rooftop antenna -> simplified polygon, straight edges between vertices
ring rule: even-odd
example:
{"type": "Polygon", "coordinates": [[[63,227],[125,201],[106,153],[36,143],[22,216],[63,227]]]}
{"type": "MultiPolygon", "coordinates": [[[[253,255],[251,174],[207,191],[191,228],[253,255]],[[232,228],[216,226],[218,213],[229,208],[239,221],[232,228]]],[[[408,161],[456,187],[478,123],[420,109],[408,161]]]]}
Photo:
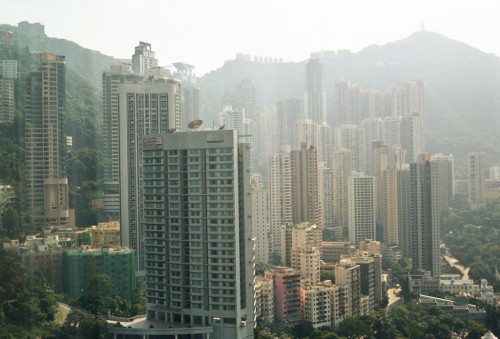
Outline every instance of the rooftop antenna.
{"type": "Polygon", "coordinates": [[[189,122],[188,127],[191,130],[195,130],[199,128],[203,123],[204,122],[200,119],[196,119],[189,122]]]}

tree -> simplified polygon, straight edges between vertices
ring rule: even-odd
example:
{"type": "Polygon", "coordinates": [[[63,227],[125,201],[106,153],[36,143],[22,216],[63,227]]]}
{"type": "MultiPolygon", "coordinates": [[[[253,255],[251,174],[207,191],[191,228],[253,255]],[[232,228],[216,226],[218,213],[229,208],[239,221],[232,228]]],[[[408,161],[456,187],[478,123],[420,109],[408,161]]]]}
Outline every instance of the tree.
{"type": "Polygon", "coordinates": [[[481,261],[479,262],[474,262],[470,267],[469,273],[469,277],[475,281],[478,281],[482,279],[486,279],[489,281],[493,281],[493,275],[491,270],[486,263],[485,263],[481,261]]]}
{"type": "Polygon", "coordinates": [[[112,309],[112,301],[108,294],[113,290],[113,284],[110,277],[104,274],[100,274],[92,277],[87,287],[83,292],[78,301],[82,308],[94,314],[108,314],[112,309]]]}
{"type": "Polygon", "coordinates": [[[373,334],[368,324],[359,318],[353,317],[348,317],[340,323],[336,329],[336,334],[344,338],[356,338],[360,337],[365,338],[373,338],[373,334]]]}
{"type": "Polygon", "coordinates": [[[54,294],[47,282],[38,273],[31,273],[19,263],[8,253],[2,248],[0,248],[0,338],[22,338],[40,335],[47,332],[52,328],[57,310],[57,306],[54,294]]]}
{"type": "Polygon", "coordinates": [[[314,329],[311,323],[310,323],[306,321],[301,321],[299,324],[295,325],[292,329],[292,334],[294,338],[306,338],[312,333],[314,329]]]}
{"type": "Polygon", "coordinates": [[[273,266],[267,263],[257,263],[255,266],[255,275],[263,276],[265,271],[270,271],[272,267],[273,266]]]}
{"type": "Polygon", "coordinates": [[[68,315],[64,324],[60,327],[56,333],[56,338],[61,339],[86,339],[88,338],[103,339],[107,337],[107,331],[106,329],[107,325],[106,321],[102,320],[98,317],[87,314],[79,310],[73,310],[68,315]]]}
{"type": "Polygon", "coordinates": [[[322,271],[324,272],[320,272],[320,280],[322,281],[327,280],[331,280],[333,284],[335,282],[335,278],[334,273],[326,271],[322,271]]]}

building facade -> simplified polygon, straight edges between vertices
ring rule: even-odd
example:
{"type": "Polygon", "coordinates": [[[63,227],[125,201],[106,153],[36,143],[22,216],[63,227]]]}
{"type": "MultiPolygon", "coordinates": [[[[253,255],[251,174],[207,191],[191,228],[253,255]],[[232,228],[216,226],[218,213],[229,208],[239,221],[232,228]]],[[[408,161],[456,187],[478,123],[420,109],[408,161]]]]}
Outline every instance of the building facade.
{"type": "Polygon", "coordinates": [[[66,102],[65,69],[65,57],[43,52],[40,56],[40,68],[30,73],[26,80],[25,111],[25,186],[27,210],[31,216],[35,226],[51,225],[60,226],[72,226],[75,218],[69,209],[66,158],[67,154],[65,128],[66,102]]]}
{"type": "Polygon", "coordinates": [[[176,80],[167,78],[152,79],[152,83],[130,84],[122,83],[117,86],[119,115],[119,144],[120,220],[122,245],[136,250],[139,270],[144,269],[144,227],[142,222],[143,218],[144,191],[143,154],[143,140],[146,135],[164,133],[172,129],[178,129],[180,124],[180,82],[176,80]]]}
{"type": "Polygon", "coordinates": [[[254,320],[254,243],[251,231],[251,211],[249,157],[249,145],[238,143],[237,131],[232,130],[217,130],[219,131],[169,133],[146,138],[144,148],[144,206],[147,318],[168,324],[194,328],[213,328],[213,338],[253,338],[254,320]]]}

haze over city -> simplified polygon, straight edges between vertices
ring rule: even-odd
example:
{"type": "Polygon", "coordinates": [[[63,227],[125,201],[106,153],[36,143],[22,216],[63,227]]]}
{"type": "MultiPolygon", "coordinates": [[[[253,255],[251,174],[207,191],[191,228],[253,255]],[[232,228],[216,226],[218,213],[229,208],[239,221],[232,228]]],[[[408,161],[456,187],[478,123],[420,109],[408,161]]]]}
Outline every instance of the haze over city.
{"type": "Polygon", "coordinates": [[[203,339],[478,338],[493,339],[500,335],[500,123],[500,24],[497,18],[500,8],[496,1],[307,1],[66,1],[4,0],[0,20],[0,339],[24,338],[203,339]]]}
{"type": "Polygon", "coordinates": [[[282,58],[284,62],[306,60],[311,52],[324,50],[351,49],[354,53],[372,44],[383,44],[403,38],[423,27],[468,44],[485,52],[500,55],[500,41],[497,37],[500,27],[498,19],[500,3],[494,0],[475,1],[469,0],[447,1],[418,0],[404,1],[392,0],[370,1],[264,1],[198,1],[194,0],[178,1],[128,1],[75,1],[53,0],[42,3],[36,0],[5,0],[0,15],[0,22],[13,25],[20,21],[39,22],[47,26],[47,36],[67,39],[110,56],[127,59],[131,58],[130,47],[141,41],[147,41],[153,44],[159,60],[166,65],[180,61],[195,65],[195,72],[198,76],[222,66],[224,60],[231,59],[238,53],[264,57],[282,58]]]}

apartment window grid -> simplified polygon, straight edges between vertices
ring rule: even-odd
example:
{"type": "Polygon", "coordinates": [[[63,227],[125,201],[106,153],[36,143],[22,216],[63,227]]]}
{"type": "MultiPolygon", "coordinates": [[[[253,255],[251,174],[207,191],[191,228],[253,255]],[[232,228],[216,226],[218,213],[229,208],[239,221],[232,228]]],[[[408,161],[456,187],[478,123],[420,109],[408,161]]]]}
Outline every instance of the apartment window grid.
{"type": "MultiPolygon", "coordinates": [[[[149,171],[158,173],[156,168],[146,166],[145,174],[145,212],[147,223],[147,253],[146,266],[149,272],[164,273],[157,268],[157,257],[149,253],[155,253],[165,248],[166,278],[162,278],[162,284],[158,284],[157,277],[151,276],[151,282],[148,281],[148,301],[155,304],[161,299],[166,300],[165,304],[174,308],[178,307],[205,308],[225,310],[234,310],[236,288],[235,283],[234,203],[233,190],[234,171],[233,156],[228,154],[232,149],[223,149],[194,150],[182,151],[168,151],[164,164],[164,178],[159,178],[155,175],[147,175],[149,171]],[[158,239],[163,233],[154,231],[161,225],[161,219],[151,217],[160,213],[155,201],[163,202],[168,208],[166,214],[168,229],[165,241],[158,239]],[[167,201],[162,201],[155,191],[163,181],[167,201]],[[204,277],[207,273],[211,278],[210,286],[204,286],[204,277]],[[160,285],[167,294],[160,296],[155,291],[160,285]],[[204,259],[208,259],[210,265],[204,265],[204,259]],[[208,287],[208,297],[205,291],[208,287]],[[214,158],[208,154],[215,154],[214,158]]],[[[161,162],[160,157],[149,156],[150,152],[145,157],[145,163],[161,162]]]]}

